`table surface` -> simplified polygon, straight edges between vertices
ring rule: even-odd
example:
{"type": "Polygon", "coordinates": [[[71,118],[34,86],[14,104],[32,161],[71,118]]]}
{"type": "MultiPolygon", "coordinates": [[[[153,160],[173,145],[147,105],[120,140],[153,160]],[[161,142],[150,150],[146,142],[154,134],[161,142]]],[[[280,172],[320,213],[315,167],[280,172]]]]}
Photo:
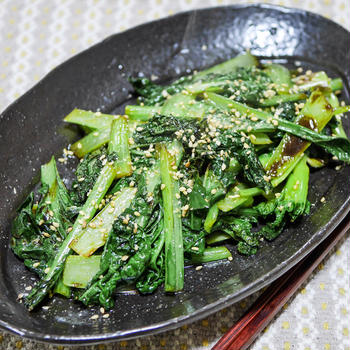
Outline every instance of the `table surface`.
{"type": "MultiPolygon", "coordinates": [[[[102,0],[26,0],[0,0],[0,111],[25,92],[53,68],[68,58],[108,36],[141,23],[167,16],[177,12],[196,8],[239,3],[256,3],[260,1],[191,0],[172,1],[168,0],[118,0],[114,1],[102,0]]],[[[350,288],[350,274],[348,261],[350,257],[350,238],[349,233],[305,284],[252,345],[249,350],[287,350],[291,349],[304,350],[350,350],[349,322],[350,288]]],[[[110,349],[137,350],[174,349],[189,350],[210,349],[223,334],[244,312],[257,296],[253,295],[238,304],[221,311],[203,320],[172,331],[131,341],[88,347],[80,347],[77,349],[110,349]]],[[[285,1],[261,1],[262,2],[301,8],[319,13],[334,20],[350,30],[350,2],[346,0],[287,0],[285,1]]],[[[39,344],[4,332],[0,332],[0,349],[70,349],[68,347],[39,344]]]]}

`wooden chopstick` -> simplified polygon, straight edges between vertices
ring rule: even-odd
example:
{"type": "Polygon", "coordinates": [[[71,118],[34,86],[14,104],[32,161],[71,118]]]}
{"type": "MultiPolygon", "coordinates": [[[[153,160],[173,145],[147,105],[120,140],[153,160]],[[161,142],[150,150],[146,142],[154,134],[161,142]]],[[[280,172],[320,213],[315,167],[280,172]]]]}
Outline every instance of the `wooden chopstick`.
{"type": "Polygon", "coordinates": [[[340,240],[350,228],[350,213],[345,218],[332,233],[301,261],[270,285],[256,301],[241,319],[232,327],[225,334],[214,346],[211,350],[246,350],[259,334],[268,324],[279,311],[282,307],[292,296],[306,279],[310,276],[313,271],[340,240]]]}

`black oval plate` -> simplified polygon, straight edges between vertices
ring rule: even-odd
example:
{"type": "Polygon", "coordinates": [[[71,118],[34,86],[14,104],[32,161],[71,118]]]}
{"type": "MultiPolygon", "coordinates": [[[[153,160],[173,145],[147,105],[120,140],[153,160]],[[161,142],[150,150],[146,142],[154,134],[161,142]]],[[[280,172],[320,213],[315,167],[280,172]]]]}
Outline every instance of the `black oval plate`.
{"type": "Polygon", "coordinates": [[[25,285],[33,285],[35,279],[9,249],[10,226],[18,206],[37,180],[41,164],[48,161],[52,154],[57,154],[70,142],[78,138],[77,132],[63,125],[62,118],[75,107],[108,112],[122,112],[123,106],[129,99],[130,86],[126,77],[141,72],[148,76],[157,75],[162,80],[167,80],[194,69],[201,69],[230,58],[249,48],[253,54],[265,58],[281,60],[292,67],[298,61],[306,68],[326,70],[331,76],[341,76],[345,86],[345,100],[349,99],[350,65],[350,35],[345,29],[327,19],[304,11],[267,5],[223,7],[192,11],[140,26],[109,38],[66,62],[50,73],[38,84],[9,107],[0,117],[0,166],[1,170],[0,235],[0,326],[15,333],[38,340],[56,343],[94,343],[116,339],[125,339],[171,329],[185,323],[198,319],[236,302],[271,282],[295,264],[325,238],[348,212],[350,199],[349,190],[350,186],[349,165],[338,171],[327,167],[312,174],[309,199],[313,203],[311,215],[291,225],[272,243],[264,244],[254,257],[244,257],[234,253],[232,262],[227,261],[208,264],[200,272],[188,267],[185,278],[185,290],[175,296],[165,295],[162,290],[150,296],[130,295],[118,295],[116,305],[109,318],[93,321],[88,318],[98,312],[98,308],[88,310],[77,303],[56,296],[47,303],[51,308],[30,313],[16,300],[25,285]],[[322,196],[328,198],[324,204],[319,203],[322,196]]]}

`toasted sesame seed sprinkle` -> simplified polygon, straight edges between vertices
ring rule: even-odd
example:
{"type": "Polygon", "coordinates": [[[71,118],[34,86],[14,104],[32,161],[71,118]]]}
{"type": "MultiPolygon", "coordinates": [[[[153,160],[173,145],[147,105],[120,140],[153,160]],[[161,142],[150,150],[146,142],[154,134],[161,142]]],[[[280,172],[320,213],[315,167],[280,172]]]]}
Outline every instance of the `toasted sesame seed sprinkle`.
{"type": "Polygon", "coordinates": [[[232,261],[233,259],[232,255],[231,257],[230,255],[227,259],[228,261],[232,261]]]}
{"type": "Polygon", "coordinates": [[[198,271],[202,269],[204,267],[201,265],[197,266],[196,266],[195,270],[198,271]]]}
{"type": "Polygon", "coordinates": [[[97,320],[99,317],[100,316],[96,314],[92,316],[89,318],[92,320],[97,320]]]}
{"type": "Polygon", "coordinates": [[[324,198],[323,196],[320,201],[320,202],[324,203],[326,200],[325,196],[324,198]]]}
{"type": "Polygon", "coordinates": [[[263,178],[266,182],[269,182],[271,180],[271,176],[264,175],[263,178]]]}
{"type": "Polygon", "coordinates": [[[129,258],[129,256],[127,255],[125,255],[121,257],[122,262],[123,261],[127,261],[129,258]]]}
{"type": "Polygon", "coordinates": [[[195,251],[199,251],[199,248],[197,247],[191,247],[191,250],[195,251]]]}

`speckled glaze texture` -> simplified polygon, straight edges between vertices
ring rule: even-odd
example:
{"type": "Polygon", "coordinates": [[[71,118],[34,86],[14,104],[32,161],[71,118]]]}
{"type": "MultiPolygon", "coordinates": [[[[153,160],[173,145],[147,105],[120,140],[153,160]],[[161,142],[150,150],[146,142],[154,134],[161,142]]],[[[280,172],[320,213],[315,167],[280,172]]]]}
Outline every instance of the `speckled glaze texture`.
{"type": "MultiPolygon", "coordinates": [[[[296,263],[325,238],[348,212],[350,200],[349,190],[350,186],[349,165],[338,171],[327,167],[311,174],[309,201],[313,203],[310,216],[288,226],[281,236],[271,243],[264,243],[254,257],[239,256],[231,246],[234,260],[208,264],[202,271],[186,268],[184,291],[174,296],[164,294],[162,290],[150,296],[117,294],[116,305],[109,318],[93,321],[89,319],[98,309],[88,309],[77,303],[56,296],[46,303],[51,308],[30,313],[16,299],[26,286],[34,284],[35,279],[9,249],[11,223],[15,215],[15,210],[37,181],[41,164],[47,162],[52,154],[59,155],[66,145],[80,137],[77,129],[63,125],[62,118],[75,107],[121,114],[124,104],[132,102],[127,76],[141,74],[148,76],[155,74],[162,82],[197,69],[201,69],[230,58],[247,49],[261,58],[281,61],[292,67],[298,61],[304,68],[317,70],[324,69],[331,76],[341,76],[345,89],[342,98],[349,103],[350,61],[350,34],[337,24],[317,15],[298,10],[265,5],[223,7],[187,12],[162,20],[150,23],[111,37],[68,61],[50,73],[38,84],[8,108],[0,117],[0,181],[1,185],[0,222],[0,326],[15,333],[42,341],[72,344],[95,343],[116,339],[125,339],[170,329],[205,316],[238,301],[271,282],[296,263]],[[326,203],[319,203],[322,196],[327,198],[326,203]]],[[[68,176],[68,170],[59,168],[63,176],[68,176]]]]}

